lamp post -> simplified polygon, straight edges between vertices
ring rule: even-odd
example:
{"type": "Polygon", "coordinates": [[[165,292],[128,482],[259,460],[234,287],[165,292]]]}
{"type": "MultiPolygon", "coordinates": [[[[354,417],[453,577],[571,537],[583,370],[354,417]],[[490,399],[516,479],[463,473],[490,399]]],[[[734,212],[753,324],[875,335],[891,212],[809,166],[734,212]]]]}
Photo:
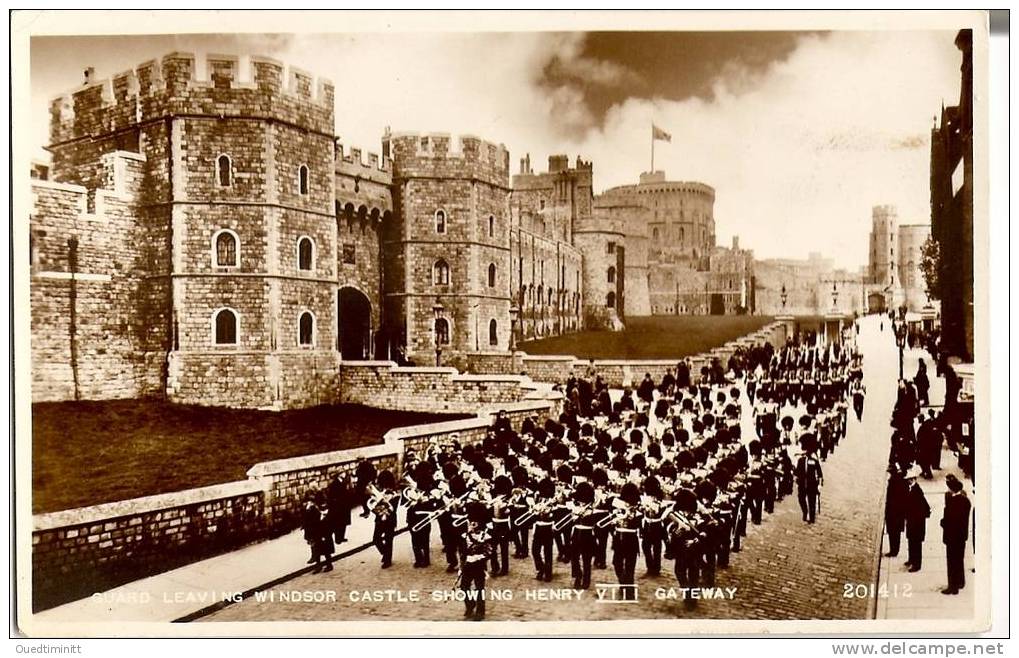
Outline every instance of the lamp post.
{"type": "Polygon", "coordinates": [[[904,379],[904,348],[906,344],[906,323],[901,319],[896,320],[894,325],[895,339],[899,354],[899,380],[904,379]]]}
{"type": "Polygon", "coordinates": [[[783,313],[785,312],[787,303],[788,295],[785,284],[783,282],[781,289],[781,294],[780,292],[783,313]]]}
{"type": "Polygon", "coordinates": [[[442,344],[439,329],[439,320],[441,319],[444,312],[444,307],[439,297],[437,295],[435,303],[432,308],[434,315],[435,352],[436,354],[436,367],[441,366],[441,360],[442,344]]]}
{"type": "Polygon", "coordinates": [[[837,302],[838,296],[837,283],[833,281],[832,292],[833,305],[833,309],[837,309],[837,302]]]}
{"type": "Polygon", "coordinates": [[[518,318],[519,314],[519,308],[516,304],[510,306],[509,312],[511,324],[510,347],[511,353],[516,351],[516,341],[515,337],[518,318]]]}

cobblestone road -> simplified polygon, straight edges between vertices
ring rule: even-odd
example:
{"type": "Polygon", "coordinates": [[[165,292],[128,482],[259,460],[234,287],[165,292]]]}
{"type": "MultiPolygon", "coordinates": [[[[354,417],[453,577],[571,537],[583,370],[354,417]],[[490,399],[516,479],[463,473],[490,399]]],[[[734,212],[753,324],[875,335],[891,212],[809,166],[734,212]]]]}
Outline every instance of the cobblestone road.
{"type": "MultiPolygon", "coordinates": [[[[599,603],[594,589],[565,599],[571,583],[568,565],[557,564],[554,583],[536,582],[531,561],[513,560],[509,576],[489,580],[489,588],[509,593],[511,600],[488,600],[489,620],[579,620],[681,618],[752,619],[855,619],[872,617],[872,600],[843,597],[846,584],[875,582],[890,416],[897,372],[897,352],[887,323],[882,333],[876,320],[866,319],[858,341],[864,353],[865,383],[869,392],[862,424],[851,418],[847,436],[824,464],[825,483],[817,524],[803,524],[795,494],[783,500],[759,527],[751,525],[741,553],[733,554],[730,568],[718,571],[717,586],[737,589],[732,600],[702,600],[695,610],[685,610],[681,601],[656,598],[656,589],[676,587],[670,563],[659,578],[641,577],[643,563],[638,563],[639,602],[627,604],[599,603]],[[554,600],[537,600],[527,594],[546,596],[558,593],[554,600]]],[[[380,570],[377,555],[372,549],[338,562],[334,572],[298,577],[270,591],[273,601],[251,598],[206,617],[203,621],[375,620],[420,620],[453,621],[462,619],[463,603],[442,600],[442,591],[453,589],[453,577],[440,568],[437,532],[433,531],[433,567],[414,570],[407,534],[397,537],[394,567],[380,570]],[[361,601],[363,591],[418,592],[421,601],[361,601]],[[280,601],[287,592],[335,592],[335,601],[313,602],[280,601]]],[[[594,583],[616,583],[611,567],[594,573],[594,583]]]]}

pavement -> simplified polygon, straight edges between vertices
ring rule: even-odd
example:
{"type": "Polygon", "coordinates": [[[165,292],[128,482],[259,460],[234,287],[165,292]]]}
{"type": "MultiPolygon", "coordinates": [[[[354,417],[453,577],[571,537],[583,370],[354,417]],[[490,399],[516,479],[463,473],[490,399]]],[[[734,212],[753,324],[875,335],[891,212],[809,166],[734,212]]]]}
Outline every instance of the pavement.
{"type": "MultiPolygon", "coordinates": [[[[965,569],[967,585],[958,595],[942,595],[941,590],[947,586],[947,567],[940,523],[944,509],[944,495],[948,490],[944,479],[951,473],[964,483],[966,493],[973,499],[973,483],[964,477],[956,456],[945,447],[941,456],[941,470],[935,470],[933,480],[918,479],[931,508],[923,549],[923,565],[920,571],[910,573],[904,563],[907,558],[906,538],[903,532],[899,556],[890,558],[882,554],[878,579],[879,596],[875,616],[879,619],[971,619],[975,613],[974,543],[968,541],[965,556],[965,569]]],[[[921,350],[907,350],[904,360],[904,371],[907,378],[916,372],[920,358],[925,360],[931,379],[930,401],[932,405],[944,405],[945,383],[943,378],[933,376],[935,365],[930,356],[921,350]]],[[[887,553],[888,537],[886,532],[882,537],[882,552],[887,553]]]]}
{"type": "MultiPolygon", "coordinates": [[[[552,584],[535,581],[532,560],[512,559],[509,576],[490,579],[489,619],[528,620],[693,618],[734,619],[832,619],[966,617],[972,617],[972,587],[953,598],[936,593],[944,586],[944,555],[938,523],[945,474],[955,461],[946,454],[936,480],[923,483],[933,510],[925,550],[925,569],[915,574],[902,573],[901,559],[878,558],[882,544],[883,496],[898,355],[889,329],[882,332],[867,318],[859,335],[868,395],[862,423],[851,414],[847,436],[824,464],[825,481],[817,524],[803,524],[795,494],[782,500],[760,526],[750,525],[741,552],[732,555],[730,568],[718,571],[716,584],[731,598],[701,600],[692,611],[675,598],[676,580],[667,561],[660,576],[646,576],[642,556],[637,564],[638,604],[615,604],[597,598],[598,585],[616,583],[612,568],[594,571],[592,591],[572,592],[569,566],[557,562],[552,584]],[[911,596],[881,598],[875,583],[890,588],[910,584],[911,596]]],[[[394,544],[394,566],[380,570],[378,554],[370,545],[372,522],[355,514],[333,572],[312,574],[305,562],[309,553],[300,531],[138,581],[36,614],[37,622],[104,622],[352,620],[460,620],[464,605],[455,599],[454,576],[445,573],[436,530],[432,532],[432,567],[414,570],[408,537],[399,534],[394,544]]],[[[907,353],[906,373],[914,372],[917,353],[907,353]]],[[[943,395],[943,384],[933,377],[934,395],[943,395]]],[[[744,436],[753,436],[752,427],[744,427],[744,436]]]]}

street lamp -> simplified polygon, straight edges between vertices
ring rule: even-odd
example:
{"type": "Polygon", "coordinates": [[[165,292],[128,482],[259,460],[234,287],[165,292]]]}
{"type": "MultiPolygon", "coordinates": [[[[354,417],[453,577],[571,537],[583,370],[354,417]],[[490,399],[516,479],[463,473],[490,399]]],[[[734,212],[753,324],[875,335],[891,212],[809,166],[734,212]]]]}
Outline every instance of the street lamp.
{"type": "Polygon", "coordinates": [[[442,337],[439,331],[440,321],[445,310],[440,298],[437,295],[435,303],[432,308],[434,315],[435,352],[436,354],[436,367],[441,366],[442,337]]]}
{"type": "Polygon", "coordinates": [[[899,380],[904,379],[904,348],[906,344],[907,333],[906,328],[906,323],[901,319],[895,321],[894,328],[896,345],[897,345],[899,353],[899,380]]]}
{"type": "Polygon", "coordinates": [[[518,318],[519,314],[519,308],[516,304],[510,306],[509,312],[511,324],[510,347],[510,352],[515,352],[516,346],[516,341],[515,337],[518,318]]]}
{"type": "Polygon", "coordinates": [[[832,292],[833,305],[833,309],[837,309],[837,302],[838,296],[837,283],[833,281],[832,292]]]}
{"type": "Polygon", "coordinates": [[[781,289],[781,294],[780,292],[783,313],[785,311],[788,297],[788,295],[785,284],[783,282],[781,289]]]}

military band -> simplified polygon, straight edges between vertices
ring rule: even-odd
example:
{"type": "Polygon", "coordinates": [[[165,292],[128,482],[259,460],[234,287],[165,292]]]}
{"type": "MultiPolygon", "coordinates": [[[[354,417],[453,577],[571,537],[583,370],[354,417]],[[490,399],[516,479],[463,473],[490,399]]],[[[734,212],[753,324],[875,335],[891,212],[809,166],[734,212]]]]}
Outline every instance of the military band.
{"type": "Polygon", "coordinates": [[[805,521],[813,523],[818,512],[823,463],[845,435],[848,399],[862,394],[860,360],[852,345],[820,344],[810,338],[775,349],[768,344],[737,350],[724,370],[717,359],[693,382],[686,362],[656,384],[646,376],[637,391],[626,390],[614,404],[602,379],[571,378],[564,386],[564,409],[557,419],[526,419],[517,431],[501,412],[481,443],[463,445],[455,435],[406,455],[400,487],[390,471],[380,472],[373,483],[363,481],[368,469],[358,470],[359,481],[370,495],[367,507],[375,516],[375,540],[384,568],[392,564],[392,540],[399,508],[404,507],[416,568],[429,568],[431,527],[437,524],[447,568],[466,594],[465,616],[478,620],[485,616],[483,593],[487,577],[501,577],[531,561],[537,581],[553,582],[556,561],[569,565],[574,589],[589,589],[593,570],[607,569],[608,548],[623,600],[634,598],[638,556],[642,554],[649,577],[661,574],[664,560],[673,560],[673,572],[680,588],[713,586],[716,570],[728,568],[732,552],[739,552],[749,523],[759,524],[796,485],[805,521]],[[743,436],[743,395],[754,417],[750,425],[757,436],[743,436]]]}

